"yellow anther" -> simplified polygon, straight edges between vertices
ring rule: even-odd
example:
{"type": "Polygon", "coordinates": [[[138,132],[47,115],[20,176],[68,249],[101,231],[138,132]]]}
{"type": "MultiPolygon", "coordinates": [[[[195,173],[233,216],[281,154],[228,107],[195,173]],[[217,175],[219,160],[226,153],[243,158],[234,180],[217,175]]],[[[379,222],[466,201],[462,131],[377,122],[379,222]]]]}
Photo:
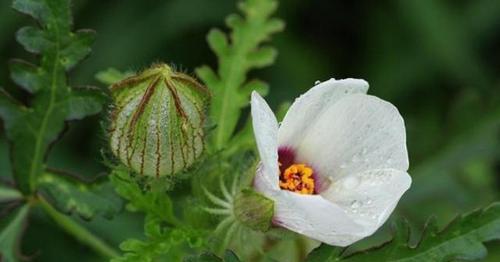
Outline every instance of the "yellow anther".
{"type": "Polygon", "coordinates": [[[280,182],[279,184],[281,189],[287,190],[298,193],[303,194],[314,194],[314,186],[313,169],[304,164],[294,164],[285,169],[285,171],[280,174],[280,182]]]}

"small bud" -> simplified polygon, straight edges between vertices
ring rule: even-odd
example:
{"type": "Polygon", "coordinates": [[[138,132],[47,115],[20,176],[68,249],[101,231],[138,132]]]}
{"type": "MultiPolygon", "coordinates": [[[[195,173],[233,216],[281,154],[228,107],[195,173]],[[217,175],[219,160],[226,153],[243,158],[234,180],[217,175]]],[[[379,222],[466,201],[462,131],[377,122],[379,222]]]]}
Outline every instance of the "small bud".
{"type": "Polygon", "coordinates": [[[184,74],[175,72],[168,66],[164,64],[159,64],[137,75],[125,79],[111,86],[111,91],[114,102],[114,108],[111,115],[110,141],[112,152],[127,166],[142,175],[159,177],[168,175],[172,175],[189,167],[198,159],[204,148],[204,134],[203,129],[206,103],[209,96],[207,89],[192,78],[184,74]]]}
{"type": "Polygon", "coordinates": [[[244,189],[237,195],[234,201],[234,212],[236,220],[254,230],[265,232],[270,228],[272,220],[274,213],[274,202],[268,198],[250,189],[244,189]]]}

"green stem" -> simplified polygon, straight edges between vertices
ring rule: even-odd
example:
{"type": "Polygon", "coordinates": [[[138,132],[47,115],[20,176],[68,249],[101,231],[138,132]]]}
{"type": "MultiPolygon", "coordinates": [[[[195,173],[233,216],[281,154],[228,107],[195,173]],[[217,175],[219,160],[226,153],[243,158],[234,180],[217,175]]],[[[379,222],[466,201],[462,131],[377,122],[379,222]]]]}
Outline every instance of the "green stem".
{"type": "Polygon", "coordinates": [[[85,228],[73,220],[69,217],[59,212],[52,207],[46,200],[39,196],[39,202],[42,207],[53,220],[68,233],[74,236],[77,240],[93,249],[98,253],[107,258],[115,258],[119,256],[119,253],[85,228]]]}

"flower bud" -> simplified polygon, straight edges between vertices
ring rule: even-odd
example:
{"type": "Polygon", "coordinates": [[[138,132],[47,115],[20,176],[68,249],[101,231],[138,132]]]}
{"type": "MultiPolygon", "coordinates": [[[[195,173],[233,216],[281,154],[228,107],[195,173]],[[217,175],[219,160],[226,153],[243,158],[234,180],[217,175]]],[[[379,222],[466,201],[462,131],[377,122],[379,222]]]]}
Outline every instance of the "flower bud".
{"type": "Polygon", "coordinates": [[[206,88],[187,75],[174,71],[168,66],[164,64],[157,64],[137,75],[125,79],[111,86],[111,92],[114,102],[114,106],[111,116],[110,143],[112,152],[127,166],[136,172],[142,175],[159,177],[168,175],[172,175],[189,167],[198,159],[204,149],[204,134],[203,130],[205,109],[209,94],[206,88]]]}
{"type": "Polygon", "coordinates": [[[270,199],[250,189],[244,189],[235,197],[234,204],[234,214],[237,221],[241,223],[254,230],[261,231],[267,231],[270,227],[272,222],[272,218],[274,214],[274,202],[270,199]]]}

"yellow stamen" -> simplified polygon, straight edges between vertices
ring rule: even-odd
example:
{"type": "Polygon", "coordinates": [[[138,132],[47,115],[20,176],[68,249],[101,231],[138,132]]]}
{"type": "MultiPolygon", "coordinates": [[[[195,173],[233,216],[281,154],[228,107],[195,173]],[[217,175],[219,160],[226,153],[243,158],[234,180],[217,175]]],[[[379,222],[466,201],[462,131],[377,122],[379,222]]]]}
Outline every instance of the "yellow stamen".
{"type": "Polygon", "coordinates": [[[279,184],[281,189],[283,189],[302,194],[314,194],[314,186],[313,169],[304,164],[293,164],[287,168],[284,172],[280,174],[280,182],[279,184]]]}

